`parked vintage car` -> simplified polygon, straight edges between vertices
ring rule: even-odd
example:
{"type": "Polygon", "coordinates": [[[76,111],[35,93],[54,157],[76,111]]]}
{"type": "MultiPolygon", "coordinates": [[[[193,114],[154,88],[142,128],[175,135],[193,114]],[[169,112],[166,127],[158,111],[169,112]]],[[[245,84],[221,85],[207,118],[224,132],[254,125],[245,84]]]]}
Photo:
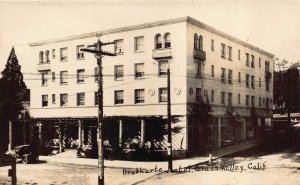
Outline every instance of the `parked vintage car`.
{"type": "Polygon", "coordinates": [[[23,164],[32,163],[34,163],[38,161],[39,160],[39,156],[37,150],[30,145],[19,145],[21,146],[17,146],[14,148],[13,155],[17,160],[21,160],[23,164]]]}

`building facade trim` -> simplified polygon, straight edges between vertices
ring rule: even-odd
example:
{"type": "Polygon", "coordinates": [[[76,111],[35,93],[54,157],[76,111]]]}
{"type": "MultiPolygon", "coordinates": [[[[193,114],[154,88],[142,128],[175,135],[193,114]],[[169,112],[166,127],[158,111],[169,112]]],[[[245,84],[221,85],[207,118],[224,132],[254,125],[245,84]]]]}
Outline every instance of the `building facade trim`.
{"type": "Polygon", "coordinates": [[[220,36],[237,43],[266,55],[272,58],[276,55],[270,53],[243,41],[230,35],[218,30],[191,17],[187,16],[183,17],[153,22],[124,27],[93,32],[82,34],[65,37],[58,39],[54,39],[36,42],[29,43],[29,46],[39,46],[51,43],[55,43],[69,41],[78,39],[82,39],[94,37],[97,35],[107,35],[117,33],[130,31],[155,27],[184,22],[186,22],[190,24],[206,30],[210,32],[220,36]]]}

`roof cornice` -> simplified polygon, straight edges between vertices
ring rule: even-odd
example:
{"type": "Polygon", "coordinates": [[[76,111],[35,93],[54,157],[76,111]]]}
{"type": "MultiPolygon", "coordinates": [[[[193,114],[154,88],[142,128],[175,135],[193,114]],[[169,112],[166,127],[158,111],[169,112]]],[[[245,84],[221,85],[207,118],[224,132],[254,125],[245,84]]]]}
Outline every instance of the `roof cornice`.
{"type": "Polygon", "coordinates": [[[54,39],[36,42],[29,43],[29,46],[39,46],[47,44],[54,43],[69,41],[78,39],[82,39],[95,37],[98,35],[102,35],[100,36],[107,35],[117,33],[130,31],[135,30],[144,29],[148,28],[161,26],[165,25],[174,24],[187,21],[187,17],[179,17],[181,18],[170,19],[166,20],[158,21],[147,23],[130,26],[122,27],[113,29],[109,29],[100,31],[93,32],[82,34],[65,37],[58,39],[54,39]]]}
{"type": "Polygon", "coordinates": [[[188,23],[203,29],[220,36],[225,38],[236,43],[240,44],[253,50],[257,51],[266,55],[272,58],[274,58],[275,55],[271,53],[261,49],[248,43],[243,41],[228,34],[218,30],[197,20],[193,18],[188,16],[187,19],[187,21],[188,23]]]}
{"type": "Polygon", "coordinates": [[[112,29],[110,29],[99,31],[76,35],[65,37],[58,39],[54,39],[36,42],[29,43],[29,46],[41,46],[46,44],[62,42],[80,39],[90,38],[95,37],[98,35],[107,35],[117,33],[130,31],[135,30],[143,29],[160,26],[185,22],[203,29],[220,36],[225,38],[236,43],[240,44],[253,50],[261,53],[273,58],[275,55],[252,45],[232,36],[228,34],[218,30],[195,19],[191,17],[187,16],[185,17],[175,18],[171,19],[158,21],[147,23],[130,26],[123,27],[112,29]]]}

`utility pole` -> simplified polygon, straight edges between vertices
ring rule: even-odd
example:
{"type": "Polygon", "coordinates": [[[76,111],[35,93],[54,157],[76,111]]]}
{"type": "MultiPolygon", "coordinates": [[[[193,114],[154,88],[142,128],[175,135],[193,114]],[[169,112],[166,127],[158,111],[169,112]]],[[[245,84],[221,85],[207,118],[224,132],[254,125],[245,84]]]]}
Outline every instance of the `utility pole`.
{"type": "Polygon", "coordinates": [[[103,135],[103,84],[102,63],[102,58],[105,56],[116,56],[116,54],[111,53],[102,51],[102,46],[113,44],[116,42],[112,42],[102,43],[99,38],[97,42],[97,43],[87,46],[96,48],[94,50],[90,49],[81,49],[81,51],[90,52],[88,53],[93,53],[97,59],[98,73],[98,140],[97,138],[98,146],[98,185],[104,185],[104,158],[103,135]]]}
{"type": "Polygon", "coordinates": [[[167,106],[168,128],[168,160],[168,171],[171,172],[173,171],[172,158],[172,141],[171,124],[171,102],[170,81],[170,66],[168,62],[167,75],[167,106]]]}

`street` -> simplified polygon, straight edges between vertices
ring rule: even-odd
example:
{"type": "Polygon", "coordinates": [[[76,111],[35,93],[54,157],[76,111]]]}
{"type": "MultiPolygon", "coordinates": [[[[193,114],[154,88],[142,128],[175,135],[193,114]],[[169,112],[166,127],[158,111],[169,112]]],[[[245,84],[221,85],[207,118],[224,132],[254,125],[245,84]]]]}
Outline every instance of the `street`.
{"type": "MultiPolygon", "coordinates": [[[[34,184],[51,185],[66,184],[78,185],[97,184],[97,167],[89,167],[68,165],[50,164],[46,163],[32,164],[23,165],[25,164],[17,163],[17,176],[18,184],[34,184]]],[[[124,176],[122,169],[105,168],[105,180],[106,184],[132,184],[136,182],[140,181],[154,174],[146,174],[132,175],[124,176]]],[[[0,167],[0,184],[10,184],[10,178],[7,177],[7,172],[10,167],[0,167]]]]}
{"type": "MultiPolygon", "coordinates": [[[[149,173],[144,173],[140,170],[135,170],[111,168],[105,168],[105,180],[106,184],[189,184],[209,184],[213,185],[218,184],[228,184],[232,185],[239,184],[259,185],[282,184],[295,185],[300,183],[299,172],[300,174],[300,159],[299,132],[294,132],[290,133],[282,133],[272,137],[262,146],[246,151],[241,152],[228,156],[213,160],[210,166],[207,162],[186,168],[175,169],[177,172],[172,173],[162,172],[158,169],[147,169],[149,173]]],[[[18,184],[73,184],[78,185],[97,184],[97,167],[67,165],[47,163],[41,161],[37,164],[29,164],[25,165],[20,163],[17,164],[17,172],[18,184]]],[[[0,184],[10,184],[10,180],[7,176],[8,167],[0,167],[0,184]]]]}

